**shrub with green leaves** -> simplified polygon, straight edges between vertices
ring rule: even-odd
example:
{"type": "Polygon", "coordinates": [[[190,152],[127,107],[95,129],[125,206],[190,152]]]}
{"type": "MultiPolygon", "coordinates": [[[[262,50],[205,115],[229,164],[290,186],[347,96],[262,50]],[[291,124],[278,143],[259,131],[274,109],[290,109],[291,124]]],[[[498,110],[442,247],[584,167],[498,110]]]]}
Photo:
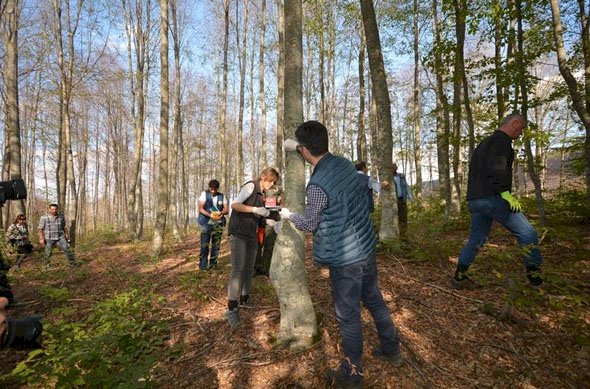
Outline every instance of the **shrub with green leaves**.
{"type": "Polygon", "coordinates": [[[158,317],[158,297],[138,290],[133,290],[129,292],[118,294],[94,306],[85,321],[70,323],[63,321],[44,323],[43,348],[30,353],[27,359],[18,364],[11,374],[19,380],[39,384],[44,387],[50,386],[59,387],[150,387],[154,386],[150,372],[156,362],[161,355],[163,343],[167,333],[167,323],[158,317]]]}

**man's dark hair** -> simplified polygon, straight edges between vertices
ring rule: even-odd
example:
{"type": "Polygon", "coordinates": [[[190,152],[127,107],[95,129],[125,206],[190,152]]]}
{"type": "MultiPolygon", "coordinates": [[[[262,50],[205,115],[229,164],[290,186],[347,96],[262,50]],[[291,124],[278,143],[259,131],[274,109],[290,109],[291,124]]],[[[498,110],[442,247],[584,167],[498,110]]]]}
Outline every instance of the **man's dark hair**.
{"type": "Polygon", "coordinates": [[[58,204],[54,203],[50,203],[52,204],[49,204],[49,208],[54,207],[59,208],[58,204]]]}
{"type": "Polygon", "coordinates": [[[365,161],[360,161],[355,164],[356,171],[362,171],[368,168],[365,161]]]}
{"type": "Polygon", "coordinates": [[[217,180],[214,179],[209,181],[208,186],[210,188],[219,189],[220,184],[218,180],[217,180]]]}
{"type": "Polygon", "coordinates": [[[297,140],[300,144],[308,149],[313,156],[319,156],[328,152],[328,143],[329,145],[327,130],[323,124],[317,121],[308,121],[303,123],[296,129],[295,136],[297,140]]]}

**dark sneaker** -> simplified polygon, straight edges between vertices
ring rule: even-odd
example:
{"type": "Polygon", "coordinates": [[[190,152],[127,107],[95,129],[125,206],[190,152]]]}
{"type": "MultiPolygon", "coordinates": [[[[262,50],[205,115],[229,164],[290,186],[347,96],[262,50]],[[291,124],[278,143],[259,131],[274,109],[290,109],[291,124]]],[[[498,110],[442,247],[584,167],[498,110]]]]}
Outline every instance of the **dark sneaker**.
{"type": "Polygon", "coordinates": [[[241,307],[251,308],[255,306],[254,305],[252,301],[252,299],[247,299],[249,300],[241,301],[239,304],[240,308],[241,307]]]}
{"type": "Polygon", "coordinates": [[[384,361],[389,362],[392,366],[397,367],[401,367],[404,363],[404,359],[400,352],[393,354],[387,354],[383,352],[381,347],[375,347],[372,351],[373,356],[384,361]]]}
{"type": "Polygon", "coordinates": [[[464,290],[474,290],[484,288],[481,284],[476,281],[465,275],[463,275],[463,277],[459,279],[457,277],[453,277],[451,280],[451,286],[453,289],[464,290]]]}
{"type": "Polygon", "coordinates": [[[225,316],[229,323],[231,327],[235,327],[239,325],[240,321],[239,315],[238,308],[234,308],[234,309],[226,311],[225,316]]]}
{"type": "Polygon", "coordinates": [[[527,270],[527,277],[530,285],[535,287],[540,286],[543,282],[544,281],[539,270],[540,269],[536,269],[530,268],[528,269],[527,270]]]}
{"type": "Polygon", "coordinates": [[[361,374],[346,374],[340,369],[335,370],[328,370],[325,375],[326,379],[326,384],[330,387],[351,389],[356,388],[363,388],[363,378],[361,374]]]}
{"type": "Polygon", "coordinates": [[[215,261],[215,263],[211,263],[208,267],[207,270],[216,270],[218,269],[218,265],[215,261]]]}

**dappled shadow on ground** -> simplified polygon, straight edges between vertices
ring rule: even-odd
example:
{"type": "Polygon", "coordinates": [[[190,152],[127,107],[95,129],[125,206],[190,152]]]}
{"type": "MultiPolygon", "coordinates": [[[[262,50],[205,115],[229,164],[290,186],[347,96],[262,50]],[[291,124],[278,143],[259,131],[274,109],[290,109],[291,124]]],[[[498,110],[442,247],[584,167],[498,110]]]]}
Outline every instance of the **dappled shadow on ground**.
{"type": "MultiPolygon", "coordinates": [[[[329,282],[325,271],[312,266],[308,249],[306,261],[308,280],[320,328],[321,340],[307,350],[295,352],[275,348],[275,337],[280,321],[278,303],[269,279],[265,277],[255,277],[252,292],[255,307],[240,310],[241,325],[232,330],[225,321],[227,279],[231,270],[228,241],[224,240],[218,270],[198,271],[198,232],[194,231],[186,242],[171,247],[160,261],[148,260],[144,253],[149,252],[149,242],[120,246],[114,244],[80,256],[86,263],[79,269],[58,268],[59,277],[38,278],[32,276],[39,264],[28,261],[22,270],[14,272],[16,296],[27,303],[14,309],[16,316],[36,312],[56,317],[52,302],[42,300],[38,289],[44,284],[69,285],[73,294],[70,303],[79,308],[78,314],[81,318],[90,305],[113,293],[131,288],[145,288],[165,297],[162,314],[171,324],[166,346],[169,351],[153,370],[153,376],[162,388],[323,388],[325,369],[336,367],[341,357],[338,328],[331,303],[329,282]]],[[[401,335],[406,365],[396,369],[370,355],[372,347],[379,343],[370,314],[363,309],[364,362],[365,388],[467,387],[582,387],[590,382],[588,346],[580,344],[562,325],[563,311],[548,302],[558,300],[560,289],[552,288],[550,281],[541,291],[527,288],[518,259],[489,264],[485,248],[478,258],[476,269],[487,287],[477,291],[454,291],[449,288],[449,279],[454,267],[454,257],[412,258],[382,252],[378,256],[381,289],[401,335]],[[524,301],[510,300],[505,276],[501,277],[493,272],[508,274],[525,297],[524,301]],[[493,314],[505,308],[511,302],[509,320],[500,320],[493,314]]],[[[549,273],[562,272],[563,253],[545,252],[545,267],[549,273]]],[[[9,370],[25,357],[25,353],[1,351],[3,373],[9,370]]],[[[490,241],[490,253],[513,243],[506,235],[495,234],[490,241]]],[[[581,285],[589,283],[590,265],[580,264],[573,281],[581,285]]],[[[590,325],[588,305],[578,306],[580,320],[590,325]]],[[[465,232],[448,233],[456,239],[457,253],[465,232]]]]}

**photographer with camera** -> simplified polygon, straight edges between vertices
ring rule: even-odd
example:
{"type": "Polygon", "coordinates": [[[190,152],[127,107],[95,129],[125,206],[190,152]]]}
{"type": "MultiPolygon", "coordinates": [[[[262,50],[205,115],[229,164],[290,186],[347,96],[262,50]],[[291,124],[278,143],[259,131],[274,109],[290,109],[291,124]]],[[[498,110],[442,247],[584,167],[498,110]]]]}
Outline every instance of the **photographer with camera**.
{"type": "Polygon", "coordinates": [[[16,253],[16,266],[19,267],[23,259],[32,252],[33,246],[30,241],[28,226],[26,220],[26,216],[23,214],[19,214],[16,218],[13,224],[9,226],[6,235],[8,242],[12,247],[16,253]]]}
{"type": "MultiPolygon", "coordinates": [[[[16,319],[6,316],[5,310],[14,304],[14,296],[7,276],[10,266],[3,253],[0,253],[0,349],[7,347],[13,347],[17,348],[26,347],[39,347],[38,339],[42,331],[41,316],[30,316],[19,319],[16,319]]],[[[20,178],[16,178],[8,181],[0,181],[0,209],[7,200],[19,200],[26,199],[26,189],[24,181],[20,178]]]]}
{"type": "Polygon", "coordinates": [[[5,315],[5,311],[10,305],[14,303],[14,297],[7,276],[8,271],[10,267],[3,258],[0,258],[0,350],[6,347],[23,348],[39,347],[38,339],[42,331],[41,316],[30,316],[19,319],[10,318],[5,315]]]}
{"type": "Polygon", "coordinates": [[[41,217],[38,229],[39,238],[39,242],[42,247],[45,247],[45,267],[49,269],[49,258],[52,253],[53,246],[59,247],[66,255],[70,266],[75,265],[75,258],[70,246],[70,237],[68,228],[66,226],[66,220],[64,215],[59,213],[57,204],[49,204],[49,212],[41,217]]]}

